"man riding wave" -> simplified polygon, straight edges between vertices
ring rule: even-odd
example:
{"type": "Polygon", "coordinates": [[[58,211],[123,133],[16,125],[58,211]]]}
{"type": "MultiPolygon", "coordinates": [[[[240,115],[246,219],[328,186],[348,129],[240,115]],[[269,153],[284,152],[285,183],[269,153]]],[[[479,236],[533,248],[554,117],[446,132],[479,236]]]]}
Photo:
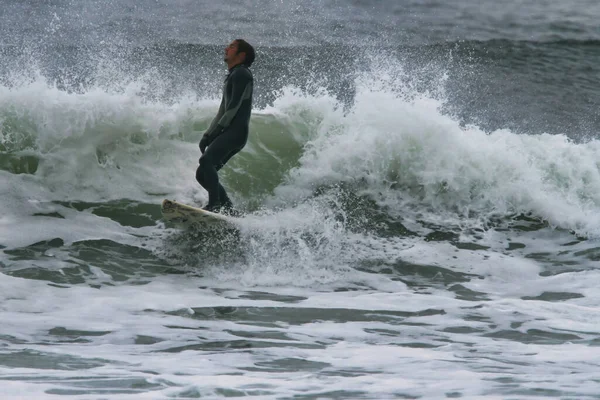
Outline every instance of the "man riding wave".
{"type": "Polygon", "coordinates": [[[252,46],[242,39],[236,39],[226,47],[224,60],[227,64],[229,72],[224,83],[222,100],[218,112],[200,141],[199,145],[202,155],[199,160],[199,166],[196,172],[196,179],[208,192],[208,204],[203,208],[208,211],[217,212],[233,210],[233,205],[224,188],[219,182],[218,171],[236,154],[246,145],[249,131],[249,124],[252,106],[253,82],[253,75],[249,68],[254,61],[255,53],[252,46]]]}

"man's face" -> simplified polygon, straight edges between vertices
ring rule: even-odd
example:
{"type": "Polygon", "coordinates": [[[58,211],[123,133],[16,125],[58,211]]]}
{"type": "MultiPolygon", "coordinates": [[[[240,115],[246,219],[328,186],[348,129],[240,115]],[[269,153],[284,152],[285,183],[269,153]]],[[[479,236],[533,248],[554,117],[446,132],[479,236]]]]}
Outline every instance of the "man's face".
{"type": "Polygon", "coordinates": [[[238,46],[237,41],[233,41],[225,48],[225,52],[224,61],[228,63],[233,62],[237,63],[241,61],[242,61],[246,54],[242,53],[238,53],[238,46]]]}

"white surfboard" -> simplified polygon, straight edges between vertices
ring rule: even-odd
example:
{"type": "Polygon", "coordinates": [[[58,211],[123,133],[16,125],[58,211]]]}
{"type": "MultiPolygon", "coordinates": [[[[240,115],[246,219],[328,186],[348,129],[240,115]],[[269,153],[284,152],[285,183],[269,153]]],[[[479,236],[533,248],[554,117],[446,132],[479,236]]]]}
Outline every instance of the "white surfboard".
{"type": "Polygon", "coordinates": [[[165,199],[162,203],[161,209],[164,220],[168,222],[181,227],[198,226],[206,225],[215,226],[221,225],[232,226],[235,224],[235,217],[225,215],[208,211],[171,200],[165,199]]]}

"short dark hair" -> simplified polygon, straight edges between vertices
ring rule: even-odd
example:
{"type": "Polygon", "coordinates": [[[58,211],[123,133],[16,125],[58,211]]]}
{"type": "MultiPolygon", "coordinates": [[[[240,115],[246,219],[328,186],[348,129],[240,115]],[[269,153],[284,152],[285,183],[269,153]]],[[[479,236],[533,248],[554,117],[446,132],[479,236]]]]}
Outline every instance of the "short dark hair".
{"type": "Polygon", "coordinates": [[[241,52],[245,53],[245,59],[243,63],[245,66],[250,67],[254,61],[255,57],[255,52],[253,47],[246,41],[242,39],[236,39],[236,40],[238,47],[238,53],[242,53],[241,52]]]}

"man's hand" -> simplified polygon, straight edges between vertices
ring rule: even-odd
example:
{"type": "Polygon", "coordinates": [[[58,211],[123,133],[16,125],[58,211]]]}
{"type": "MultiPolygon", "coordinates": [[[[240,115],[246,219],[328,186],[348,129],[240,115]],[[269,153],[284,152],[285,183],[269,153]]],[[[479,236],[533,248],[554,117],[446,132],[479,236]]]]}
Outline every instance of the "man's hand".
{"type": "Polygon", "coordinates": [[[202,154],[205,152],[206,147],[208,147],[209,143],[209,141],[208,136],[204,135],[201,139],[199,143],[199,147],[202,154]]]}

